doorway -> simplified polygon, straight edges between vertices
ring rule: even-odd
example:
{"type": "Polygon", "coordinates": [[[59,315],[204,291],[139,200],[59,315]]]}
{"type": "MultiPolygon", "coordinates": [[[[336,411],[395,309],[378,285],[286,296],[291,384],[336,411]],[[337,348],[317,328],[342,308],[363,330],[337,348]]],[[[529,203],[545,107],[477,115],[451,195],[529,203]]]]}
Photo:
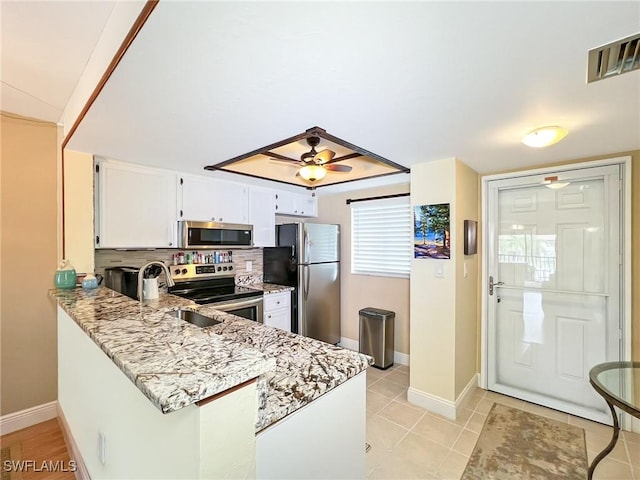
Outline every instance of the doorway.
{"type": "Polygon", "coordinates": [[[559,171],[543,170],[486,178],[483,183],[483,205],[486,221],[483,263],[483,386],[487,389],[600,422],[611,423],[609,410],[590,385],[588,375],[590,368],[601,362],[628,359],[630,352],[627,346],[626,305],[624,300],[625,268],[625,228],[624,163],[604,164],[567,166],[559,171]]]}

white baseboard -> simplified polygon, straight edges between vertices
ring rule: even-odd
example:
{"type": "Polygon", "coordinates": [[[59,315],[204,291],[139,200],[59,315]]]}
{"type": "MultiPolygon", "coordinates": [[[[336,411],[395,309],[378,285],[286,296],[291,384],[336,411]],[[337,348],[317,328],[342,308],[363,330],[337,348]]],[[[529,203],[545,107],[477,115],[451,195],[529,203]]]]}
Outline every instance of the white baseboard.
{"type": "Polygon", "coordinates": [[[51,419],[57,417],[57,402],[53,401],[45,404],[40,405],[20,411],[5,415],[0,418],[0,435],[4,435],[21,429],[26,428],[51,419]]]}
{"type": "MultiPolygon", "coordinates": [[[[345,337],[341,337],[339,345],[341,347],[356,351],[359,351],[359,341],[355,340],[345,337]]],[[[410,359],[410,355],[402,352],[394,351],[394,363],[408,366],[410,359]]]]}
{"type": "Polygon", "coordinates": [[[479,374],[477,373],[472,376],[472,377],[461,393],[456,400],[456,410],[460,409],[460,408],[464,407],[467,402],[478,386],[479,378],[479,374]]]}
{"type": "Polygon", "coordinates": [[[409,402],[450,419],[455,420],[456,416],[456,403],[416,389],[410,386],[407,393],[407,399],[409,402]]]}
{"type": "Polygon", "coordinates": [[[58,421],[62,431],[69,455],[71,460],[75,461],[76,467],[75,476],[77,480],[91,480],[89,473],[81,455],[77,444],[71,433],[68,423],[58,402],[57,405],[58,421]]]}
{"type": "Polygon", "coordinates": [[[412,387],[408,388],[407,397],[408,401],[421,407],[455,421],[458,409],[462,408],[468,399],[473,394],[478,383],[478,375],[474,374],[459,396],[457,398],[455,402],[418,390],[412,387]]]}

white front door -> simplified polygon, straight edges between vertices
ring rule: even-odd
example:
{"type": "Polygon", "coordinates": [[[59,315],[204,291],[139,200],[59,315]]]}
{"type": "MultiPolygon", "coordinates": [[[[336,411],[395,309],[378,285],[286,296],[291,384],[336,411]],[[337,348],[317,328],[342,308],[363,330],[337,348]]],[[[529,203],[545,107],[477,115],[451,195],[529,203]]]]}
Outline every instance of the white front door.
{"type": "Polygon", "coordinates": [[[551,174],[488,181],[488,268],[494,287],[488,302],[487,361],[488,389],[601,422],[611,422],[606,405],[589,384],[588,372],[596,363],[621,359],[622,336],[620,310],[621,300],[621,277],[620,166],[607,166],[562,172],[559,181],[568,184],[554,190],[542,184],[551,174]]]}

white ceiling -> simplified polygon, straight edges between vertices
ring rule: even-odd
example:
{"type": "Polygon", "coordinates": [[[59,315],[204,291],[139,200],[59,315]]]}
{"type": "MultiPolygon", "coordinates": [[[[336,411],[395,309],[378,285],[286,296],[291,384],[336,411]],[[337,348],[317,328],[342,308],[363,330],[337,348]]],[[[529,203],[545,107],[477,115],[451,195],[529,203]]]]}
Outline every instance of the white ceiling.
{"type": "Polygon", "coordinates": [[[4,1],[0,2],[1,22],[1,65],[0,110],[53,122],[58,122],[65,107],[115,5],[115,1],[4,1]]]}
{"type": "Polygon", "coordinates": [[[640,2],[255,2],[173,2],[161,0],[67,147],[126,161],[201,173],[205,167],[292,136],[317,124],[327,132],[405,166],[455,156],[481,173],[640,148],[640,70],[586,85],[587,50],[640,31],[640,2]],[[519,143],[523,134],[536,127],[557,124],[569,129],[569,137],[547,149],[532,149],[519,143]]]}

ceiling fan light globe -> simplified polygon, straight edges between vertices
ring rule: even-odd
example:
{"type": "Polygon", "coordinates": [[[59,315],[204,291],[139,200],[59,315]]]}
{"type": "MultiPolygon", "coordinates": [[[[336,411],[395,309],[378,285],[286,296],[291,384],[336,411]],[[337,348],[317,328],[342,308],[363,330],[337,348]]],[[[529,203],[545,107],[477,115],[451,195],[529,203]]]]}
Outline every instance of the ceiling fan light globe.
{"type": "Polygon", "coordinates": [[[326,169],[321,166],[317,165],[307,165],[302,167],[299,171],[300,176],[306,180],[311,182],[315,181],[320,180],[326,175],[326,169]]]}

